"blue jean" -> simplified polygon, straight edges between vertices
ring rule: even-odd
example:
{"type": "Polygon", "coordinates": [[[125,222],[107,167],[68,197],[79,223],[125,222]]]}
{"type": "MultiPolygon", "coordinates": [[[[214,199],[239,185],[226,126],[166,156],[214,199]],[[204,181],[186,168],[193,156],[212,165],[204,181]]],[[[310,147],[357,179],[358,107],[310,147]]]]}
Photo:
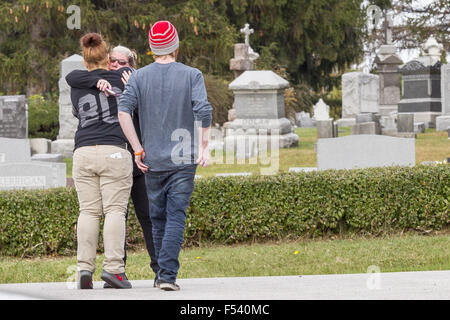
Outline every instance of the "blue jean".
{"type": "Polygon", "coordinates": [[[160,281],[175,283],[179,268],[179,255],[184,238],[184,233],[186,217],[186,209],[190,203],[190,199],[194,186],[194,179],[197,165],[191,165],[170,171],[158,172],[152,172],[148,171],[145,176],[149,205],[156,259],[160,268],[157,277],[160,281]]]}

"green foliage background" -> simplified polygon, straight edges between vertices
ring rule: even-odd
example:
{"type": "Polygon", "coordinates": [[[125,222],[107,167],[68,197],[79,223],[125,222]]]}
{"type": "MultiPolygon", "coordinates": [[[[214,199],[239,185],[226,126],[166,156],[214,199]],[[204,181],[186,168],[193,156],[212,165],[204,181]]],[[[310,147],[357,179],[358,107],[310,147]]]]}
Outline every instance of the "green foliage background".
{"type": "Polygon", "coordinates": [[[229,59],[233,58],[235,42],[243,42],[243,36],[239,31],[247,21],[255,31],[250,40],[252,48],[261,55],[258,67],[268,69],[285,68],[289,79],[295,85],[305,82],[314,88],[336,84],[336,77],[331,75],[333,71],[342,70],[362,54],[361,32],[364,14],[360,9],[361,0],[299,0],[295,1],[279,0],[179,0],[140,1],[122,0],[1,0],[0,5],[0,63],[2,67],[0,73],[0,92],[11,94],[25,93],[29,96],[36,94],[56,93],[60,61],[66,57],[79,52],[79,38],[87,32],[100,32],[111,45],[122,44],[138,51],[140,67],[154,60],[148,53],[148,32],[150,25],[158,20],[170,20],[177,28],[180,38],[180,61],[198,68],[203,72],[230,80],[232,75],[229,69],[229,59]],[[69,30],[66,25],[70,13],[66,12],[69,5],[78,5],[81,10],[81,30],[69,30]]]}

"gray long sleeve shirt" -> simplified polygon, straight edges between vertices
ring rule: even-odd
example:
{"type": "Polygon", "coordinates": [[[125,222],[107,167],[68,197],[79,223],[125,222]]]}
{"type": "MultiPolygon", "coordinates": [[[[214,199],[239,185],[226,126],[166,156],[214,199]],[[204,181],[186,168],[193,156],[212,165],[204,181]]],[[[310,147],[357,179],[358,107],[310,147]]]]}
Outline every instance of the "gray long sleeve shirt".
{"type": "Polygon", "coordinates": [[[198,127],[208,128],[211,124],[212,116],[212,108],[207,99],[207,95],[203,77],[201,71],[177,62],[162,64],[155,62],[134,72],[128,82],[123,93],[120,98],[119,110],[131,114],[137,106],[143,146],[145,151],[144,163],[148,166],[150,171],[164,171],[173,170],[183,166],[194,164],[197,157],[198,147],[198,127]]]}

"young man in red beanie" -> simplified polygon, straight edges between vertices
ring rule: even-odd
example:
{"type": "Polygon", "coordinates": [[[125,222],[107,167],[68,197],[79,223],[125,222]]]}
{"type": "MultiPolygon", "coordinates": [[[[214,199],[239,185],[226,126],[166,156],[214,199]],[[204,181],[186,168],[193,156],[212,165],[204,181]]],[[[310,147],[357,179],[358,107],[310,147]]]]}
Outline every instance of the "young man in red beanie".
{"type": "Polygon", "coordinates": [[[155,61],[133,73],[120,99],[119,108],[119,120],[123,130],[134,151],[136,164],[145,174],[151,219],[153,226],[153,236],[156,256],[160,269],[157,275],[158,286],[164,290],[179,290],[176,280],[179,267],[179,255],[183,240],[186,216],[186,212],[194,186],[194,178],[197,165],[207,166],[210,159],[208,147],[208,135],[212,117],[212,107],[208,101],[202,73],[197,69],[185,65],[176,61],[179,44],[178,34],[174,26],[169,21],[157,21],[149,31],[149,45],[155,56],[155,61]],[[137,137],[131,116],[137,105],[142,139],[142,145],[137,137]]]}

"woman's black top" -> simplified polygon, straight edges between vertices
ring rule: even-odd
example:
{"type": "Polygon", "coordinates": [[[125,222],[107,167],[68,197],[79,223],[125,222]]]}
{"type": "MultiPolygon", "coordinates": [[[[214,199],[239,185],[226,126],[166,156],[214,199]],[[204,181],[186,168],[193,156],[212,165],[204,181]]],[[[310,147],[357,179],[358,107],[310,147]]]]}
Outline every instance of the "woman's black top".
{"type": "Polygon", "coordinates": [[[127,140],[120,126],[118,118],[118,97],[111,95],[107,97],[103,92],[99,91],[96,86],[99,79],[105,79],[110,83],[114,92],[121,94],[124,88],[121,78],[122,72],[128,68],[123,68],[115,71],[109,71],[102,69],[96,69],[91,71],[83,70],[75,70],[71,72],[66,76],[66,80],[71,88],[71,99],[73,107],[72,111],[73,115],[79,119],[79,124],[75,136],[75,149],[85,146],[100,145],[115,145],[124,146],[127,140]]]}

